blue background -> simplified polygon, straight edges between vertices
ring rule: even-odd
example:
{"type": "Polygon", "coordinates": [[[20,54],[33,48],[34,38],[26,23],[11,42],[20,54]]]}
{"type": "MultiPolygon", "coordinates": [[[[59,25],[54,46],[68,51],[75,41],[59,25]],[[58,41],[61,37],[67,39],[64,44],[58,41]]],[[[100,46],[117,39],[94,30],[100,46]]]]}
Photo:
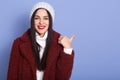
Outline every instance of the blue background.
{"type": "MultiPolygon", "coordinates": [[[[60,32],[60,33],[69,37],[73,34],[77,35],[73,42],[73,47],[75,51],[75,55],[73,72],[72,73],[71,80],[120,80],[120,0],[44,0],[45,1],[49,2],[55,9],[56,13],[54,26],[53,26],[56,31],[60,32]]],[[[7,73],[10,54],[11,49],[13,41],[15,38],[23,34],[23,32],[27,30],[29,27],[29,17],[30,11],[33,5],[38,2],[43,0],[11,0],[13,1],[7,0],[1,0],[0,3],[0,55],[0,80],[6,80],[7,73]]]]}

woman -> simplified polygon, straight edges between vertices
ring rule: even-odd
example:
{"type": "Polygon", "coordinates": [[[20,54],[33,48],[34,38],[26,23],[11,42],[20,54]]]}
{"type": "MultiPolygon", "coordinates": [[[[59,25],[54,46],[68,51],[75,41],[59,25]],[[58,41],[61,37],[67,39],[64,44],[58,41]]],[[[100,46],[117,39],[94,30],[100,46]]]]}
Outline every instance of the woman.
{"type": "Polygon", "coordinates": [[[51,5],[45,2],[40,2],[36,4],[35,4],[32,9],[30,15],[31,23],[31,27],[20,37],[15,40],[14,41],[11,53],[8,71],[8,75],[7,79],[10,80],[69,80],[71,75],[73,65],[74,53],[71,45],[74,38],[74,36],[73,36],[70,38],[61,35],[57,32],[52,29],[52,25],[54,21],[54,10],[51,5]]]}

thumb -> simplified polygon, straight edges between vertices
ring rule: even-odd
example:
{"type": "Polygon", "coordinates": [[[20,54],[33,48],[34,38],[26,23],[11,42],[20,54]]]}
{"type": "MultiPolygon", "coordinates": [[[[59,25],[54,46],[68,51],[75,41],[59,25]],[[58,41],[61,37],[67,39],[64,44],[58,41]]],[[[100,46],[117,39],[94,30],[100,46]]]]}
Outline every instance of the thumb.
{"type": "Polygon", "coordinates": [[[71,43],[75,37],[75,35],[72,35],[70,38],[71,43]]]}

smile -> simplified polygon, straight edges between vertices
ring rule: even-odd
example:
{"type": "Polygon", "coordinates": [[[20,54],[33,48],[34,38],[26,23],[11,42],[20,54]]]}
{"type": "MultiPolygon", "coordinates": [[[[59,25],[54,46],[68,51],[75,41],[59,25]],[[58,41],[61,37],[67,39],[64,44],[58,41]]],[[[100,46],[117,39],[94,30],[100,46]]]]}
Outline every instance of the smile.
{"type": "Polygon", "coordinates": [[[45,28],[45,26],[38,26],[38,30],[39,29],[41,30],[45,28]]]}

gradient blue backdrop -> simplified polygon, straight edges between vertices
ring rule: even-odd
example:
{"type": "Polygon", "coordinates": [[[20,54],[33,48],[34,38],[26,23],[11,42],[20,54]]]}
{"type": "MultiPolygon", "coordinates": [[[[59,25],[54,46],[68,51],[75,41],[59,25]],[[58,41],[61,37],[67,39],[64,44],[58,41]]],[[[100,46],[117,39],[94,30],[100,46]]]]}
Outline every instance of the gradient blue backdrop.
{"type": "MultiPolygon", "coordinates": [[[[73,42],[73,47],[75,51],[75,55],[73,72],[72,73],[71,80],[120,80],[120,0],[44,0],[48,2],[53,5],[56,11],[55,23],[54,24],[54,29],[62,34],[66,35],[70,37],[73,34],[77,35],[73,42]]],[[[43,0],[1,0],[0,3],[0,55],[0,80],[6,80],[8,65],[10,54],[12,44],[14,39],[19,36],[23,34],[23,32],[27,30],[29,27],[29,14],[31,9],[34,4],[38,2],[43,0]]]]}

